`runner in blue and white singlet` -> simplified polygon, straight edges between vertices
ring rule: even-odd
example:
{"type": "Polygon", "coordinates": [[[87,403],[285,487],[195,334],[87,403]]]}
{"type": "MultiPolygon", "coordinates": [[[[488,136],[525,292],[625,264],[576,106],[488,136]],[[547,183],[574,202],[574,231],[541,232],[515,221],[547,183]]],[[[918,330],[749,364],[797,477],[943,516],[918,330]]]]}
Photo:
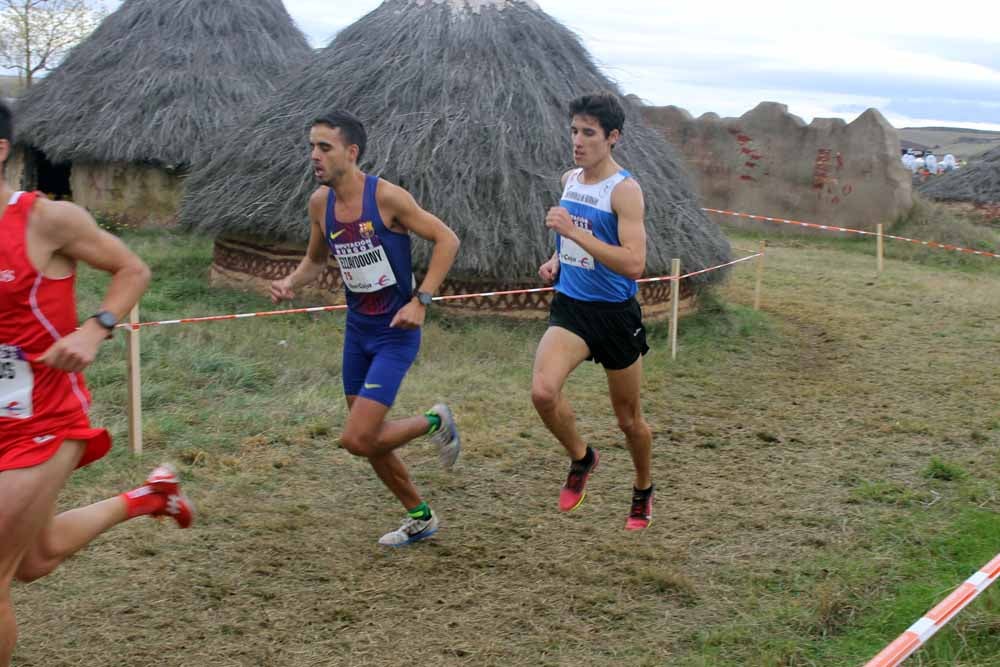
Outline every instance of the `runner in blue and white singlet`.
{"type": "Polygon", "coordinates": [[[576,509],[585,500],[587,480],[599,464],[599,452],[587,444],[577,427],[575,414],[563,389],[571,373],[586,359],[602,365],[606,373],[611,403],[627,443],[635,469],[631,507],[625,521],[625,530],[644,530],[651,524],[654,489],[651,474],[652,432],[641,411],[642,358],[649,350],[637,295],[637,279],[644,273],[646,260],[645,205],[640,185],[615,159],[613,151],[621,139],[626,113],[615,93],[604,92],[580,96],[569,103],[570,133],[575,168],[563,174],[560,204],[547,210],[544,223],[556,236],[556,252],[539,267],[539,277],[556,288],[549,312],[549,325],[536,350],[532,378],[531,399],[539,416],[572,460],[566,481],[560,490],[558,506],[564,513],[576,509]]]}

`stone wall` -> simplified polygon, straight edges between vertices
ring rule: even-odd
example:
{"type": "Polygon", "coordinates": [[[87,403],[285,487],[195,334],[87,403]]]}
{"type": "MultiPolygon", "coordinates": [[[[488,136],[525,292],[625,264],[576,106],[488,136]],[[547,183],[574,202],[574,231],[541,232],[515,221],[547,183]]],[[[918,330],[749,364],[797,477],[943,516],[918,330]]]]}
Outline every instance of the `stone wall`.
{"type": "Polygon", "coordinates": [[[74,163],[71,171],[70,182],[74,201],[96,215],[104,214],[115,218],[121,222],[139,226],[163,226],[175,224],[182,192],[182,177],[172,174],[157,166],[143,164],[125,163],[102,164],[74,163]]]}
{"type": "MultiPolygon", "coordinates": [[[[136,226],[170,226],[176,224],[182,191],[183,178],[154,165],[130,163],[72,163],[69,178],[73,201],[97,216],[105,215],[120,223],[136,226]]],[[[17,147],[5,165],[5,179],[9,186],[16,189],[35,190],[38,182],[26,182],[29,153],[22,147],[17,147]]],[[[37,181],[37,175],[31,179],[37,181]]]]}
{"type": "MultiPolygon", "coordinates": [[[[765,102],[738,118],[723,118],[709,113],[696,119],[679,107],[642,107],[645,122],[660,130],[668,141],[683,153],[688,167],[697,180],[704,205],[708,207],[870,230],[878,223],[887,222],[912,206],[911,180],[900,162],[900,145],[897,132],[877,110],[869,109],[849,124],[840,119],[815,119],[809,126],[779,103],[765,102]]],[[[737,223],[759,227],[761,223],[737,223]]]]}

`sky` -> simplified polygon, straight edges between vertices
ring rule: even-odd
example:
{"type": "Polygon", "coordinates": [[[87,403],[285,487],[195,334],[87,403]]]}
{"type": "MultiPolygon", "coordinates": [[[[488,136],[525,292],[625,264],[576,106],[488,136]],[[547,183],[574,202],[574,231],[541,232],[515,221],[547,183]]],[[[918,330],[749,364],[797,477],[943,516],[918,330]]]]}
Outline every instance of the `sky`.
{"type": "MultiPolygon", "coordinates": [[[[617,82],[624,92],[636,94],[650,104],[681,106],[696,116],[709,112],[738,117],[762,101],[778,101],[808,122],[817,117],[839,117],[849,121],[874,106],[896,127],[948,126],[1000,130],[1000,1],[968,0],[954,4],[945,0],[841,0],[822,2],[783,0],[693,2],[689,0],[535,0],[541,9],[578,34],[605,74],[617,82]]],[[[382,0],[284,0],[285,6],[314,47],[326,46],[337,32],[376,8],[382,0]]],[[[106,3],[112,10],[121,3],[111,0],[106,3]]]]}

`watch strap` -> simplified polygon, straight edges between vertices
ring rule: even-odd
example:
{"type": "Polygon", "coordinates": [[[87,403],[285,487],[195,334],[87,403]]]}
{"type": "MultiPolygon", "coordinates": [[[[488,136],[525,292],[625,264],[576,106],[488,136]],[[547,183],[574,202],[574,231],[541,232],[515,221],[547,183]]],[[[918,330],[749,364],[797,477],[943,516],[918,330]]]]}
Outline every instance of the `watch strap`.
{"type": "Polygon", "coordinates": [[[118,318],[112,313],[105,310],[101,310],[92,315],[91,318],[95,320],[102,327],[110,332],[114,330],[118,323],[118,318]]]}

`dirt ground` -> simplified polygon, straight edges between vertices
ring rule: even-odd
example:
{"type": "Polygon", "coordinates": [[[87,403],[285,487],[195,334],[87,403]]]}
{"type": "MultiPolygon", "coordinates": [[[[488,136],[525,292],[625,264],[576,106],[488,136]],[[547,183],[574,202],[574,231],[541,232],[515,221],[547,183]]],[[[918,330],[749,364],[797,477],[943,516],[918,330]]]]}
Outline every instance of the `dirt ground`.
{"type": "MultiPolygon", "coordinates": [[[[857,502],[858,487],[874,481],[929,493],[921,473],[933,456],[945,457],[996,488],[1000,418],[996,355],[1000,345],[1000,273],[972,273],[891,261],[877,279],[872,256],[795,242],[769,249],[762,316],[750,312],[753,266],[739,266],[720,295],[728,308],[682,319],[679,358],[670,361],[665,323],[652,325],[643,404],[655,433],[654,476],[658,490],[654,525],[639,535],[621,530],[629,502],[630,460],[607,401],[604,375],[591,364],[576,371],[569,392],[586,438],[604,455],[582,508],[566,516],[555,509],[567,462],[534,413],[528,395],[531,360],[543,323],[439,316],[427,327],[421,359],[407,380],[395,413],[413,413],[445,396],[457,412],[466,448],[455,472],[439,471],[431,444],[415,443],[402,454],[444,524],[435,540],[410,549],[384,550],[376,538],[397,524],[402,514],[365,464],[336,446],[344,411],[338,377],[341,328],[334,316],[290,321],[249,320],[154,332],[144,345],[147,455],[136,462],[125,453],[122,361],[109,352],[92,372],[99,420],[112,426],[120,444],[111,458],[75,475],[62,501],[66,508],[126,489],[161,457],[179,460],[201,515],[188,532],[142,519],[110,531],[51,577],[14,590],[21,635],[15,662],[19,667],[430,665],[685,665],[814,664],[783,659],[767,642],[778,630],[809,643],[849,621],[855,610],[823,565],[845,553],[868,559],[893,559],[892,546],[872,531],[887,507],[857,502]],[[713,640],[730,652],[726,659],[711,656],[713,640]],[[776,606],[796,612],[776,620],[776,606]]],[[[1000,510],[1000,500],[986,495],[985,506],[1000,510]]],[[[862,596],[880,594],[875,580],[862,596]]]]}

